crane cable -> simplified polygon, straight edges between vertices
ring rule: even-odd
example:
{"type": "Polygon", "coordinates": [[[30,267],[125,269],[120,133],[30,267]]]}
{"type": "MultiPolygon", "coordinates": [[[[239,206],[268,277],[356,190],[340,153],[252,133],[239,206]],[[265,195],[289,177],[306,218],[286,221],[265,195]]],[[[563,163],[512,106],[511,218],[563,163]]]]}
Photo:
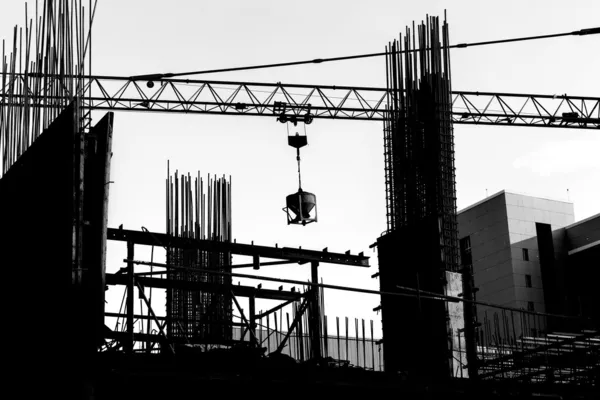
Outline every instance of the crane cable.
{"type": "MultiPolygon", "coordinates": [[[[241,71],[281,67],[309,64],[318,64],[326,62],[342,61],[375,57],[384,56],[390,52],[379,52],[366,54],[327,58],[320,58],[309,60],[257,65],[251,66],[226,68],[175,73],[163,73],[131,76],[130,80],[157,80],[182,76],[215,73],[241,71]]],[[[582,36],[596,34],[600,34],[600,27],[583,29],[577,31],[554,34],[524,37],[469,43],[462,43],[439,48],[463,48],[526,41],[545,39],[575,35],[576,36],[582,36]]],[[[417,52],[422,50],[415,49],[413,50],[402,50],[395,53],[417,52]]]]}
{"type": "MultiPolygon", "coordinates": [[[[301,162],[300,151],[300,147],[296,147],[297,152],[296,161],[297,159],[298,169],[299,191],[302,191],[301,178],[301,168],[300,166],[301,162]]],[[[287,122],[286,125],[288,136],[289,138],[289,122],[287,122]]],[[[304,125],[304,134],[306,137],[306,128],[304,125]]]]}

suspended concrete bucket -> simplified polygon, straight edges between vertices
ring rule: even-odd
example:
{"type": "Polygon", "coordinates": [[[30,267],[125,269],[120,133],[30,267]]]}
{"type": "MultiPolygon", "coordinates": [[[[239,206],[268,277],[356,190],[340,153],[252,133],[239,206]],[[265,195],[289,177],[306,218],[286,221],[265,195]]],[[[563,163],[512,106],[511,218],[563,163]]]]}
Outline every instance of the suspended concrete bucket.
{"type": "Polygon", "coordinates": [[[305,225],[309,223],[317,221],[316,196],[299,188],[299,192],[286,196],[286,206],[283,210],[286,212],[288,220],[288,224],[300,224],[305,225]],[[314,208],[314,218],[309,215],[314,208]]]}

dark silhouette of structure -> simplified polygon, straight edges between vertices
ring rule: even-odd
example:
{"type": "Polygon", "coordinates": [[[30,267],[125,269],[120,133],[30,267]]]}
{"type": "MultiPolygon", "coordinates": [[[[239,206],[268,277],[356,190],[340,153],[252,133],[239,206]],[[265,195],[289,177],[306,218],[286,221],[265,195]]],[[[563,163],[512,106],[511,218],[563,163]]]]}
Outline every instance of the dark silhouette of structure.
{"type": "MultiPolygon", "coordinates": [[[[600,99],[558,95],[554,109],[538,108],[532,113],[525,107],[503,107],[502,113],[490,113],[487,106],[477,107],[477,97],[526,103],[553,96],[451,92],[448,28],[433,17],[405,36],[403,44],[391,43],[386,52],[388,85],[386,89],[272,84],[253,84],[272,91],[262,103],[245,82],[218,83],[224,87],[247,87],[247,98],[218,96],[214,82],[161,79],[161,88],[154,88],[152,77],[92,77],[89,53],[91,12],[84,17],[82,1],[45,0],[41,17],[25,31],[25,43],[36,43],[20,51],[15,38],[10,64],[2,63],[3,84],[0,99],[0,153],[3,161],[0,182],[1,243],[0,260],[10,284],[9,330],[15,333],[14,346],[8,346],[8,364],[19,371],[22,382],[31,383],[32,376],[51,378],[48,385],[38,385],[46,394],[74,395],[80,398],[159,398],[196,395],[202,390],[219,391],[223,395],[247,394],[249,390],[303,387],[310,391],[377,395],[390,393],[445,398],[484,397],[494,393],[507,398],[526,398],[541,394],[592,398],[598,383],[598,331],[594,328],[569,336],[522,337],[517,341],[503,341],[496,324],[476,325],[473,306],[478,304],[465,246],[461,267],[456,222],[453,123],[537,126],[597,129],[600,125],[600,99]],[[368,256],[351,254],[231,242],[230,185],[225,179],[208,182],[210,206],[205,208],[202,181],[176,175],[166,180],[167,233],[107,228],[113,114],[109,112],[93,127],[89,111],[102,109],[259,115],[306,123],[318,118],[384,120],[388,230],[378,241],[381,291],[337,287],[319,282],[319,267],[327,263],[367,268],[368,256]],[[323,308],[323,288],[382,294],[385,373],[350,367],[349,361],[328,357],[328,327],[323,308]],[[233,270],[288,263],[310,265],[310,282],[260,277],[305,287],[301,291],[234,285],[232,277],[252,277],[233,270]],[[113,274],[106,274],[106,241],[127,243],[125,267],[113,274]],[[125,286],[125,311],[110,315],[104,311],[105,289],[116,285],[125,286]],[[167,250],[166,264],[136,260],[136,246],[161,246],[167,250]],[[289,305],[294,311],[283,330],[281,313],[278,328],[265,327],[270,336],[262,339],[260,321],[289,305]],[[157,317],[146,289],[167,290],[167,317],[157,317]],[[191,99],[168,95],[168,90],[193,83],[209,89],[191,99]],[[356,100],[335,103],[328,100],[327,90],[343,90],[356,100]],[[455,325],[456,312],[448,313],[448,303],[464,304],[463,325],[455,325]],[[256,299],[278,300],[279,304],[264,312],[256,311],[256,299]],[[231,255],[251,256],[251,264],[231,265],[231,255]],[[264,343],[274,332],[278,347],[266,355],[264,343]],[[282,351],[295,339],[299,362],[282,351]],[[107,316],[125,320],[119,330],[106,326],[107,316]],[[147,315],[135,314],[135,296],[146,305],[147,315]],[[383,96],[372,106],[362,95],[366,91],[383,96]],[[308,91],[303,100],[295,101],[288,88],[308,91]],[[456,353],[461,374],[468,370],[469,379],[458,379],[454,369],[456,353]],[[51,309],[44,303],[58,294],[61,300],[51,309]],[[450,274],[462,274],[464,279],[448,284],[450,274]],[[232,327],[241,329],[241,339],[233,339],[232,327]],[[468,104],[468,112],[456,111],[456,104],[468,104]],[[101,85],[120,85],[115,93],[101,85]],[[138,319],[146,321],[146,329],[139,329],[138,319]],[[314,92],[324,103],[312,103],[314,92]],[[141,271],[140,266],[150,266],[158,270],[141,271]],[[233,313],[239,313],[241,322],[234,322],[233,313]],[[447,290],[461,286],[462,294],[447,290]],[[245,310],[238,299],[249,302],[245,310]],[[562,372],[556,381],[557,364],[562,372]]],[[[519,310],[499,307],[503,322],[519,310]]],[[[363,361],[366,356],[363,324],[363,361]]]]}
{"type": "MultiPolygon", "coordinates": [[[[451,111],[450,69],[448,27],[445,23],[440,31],[439,19],[432,17],[413,32],[408,28],[404,38],[393,42],[388,48],[387,64],[388,98],[388,118],[384,124],[388,233],[378,239],[380,279],[381,291],[396,291],[398,286],[416,288],[436,293],[444,293],[446,282],[445,271],[458,271],[458,252],[453,128],[449,118],[451,111]],[[418,39],[419,47],[414,49],[412,44],[418,39]]],[[[448,323],[446,303],[438,301],[422,301],[418,299],[388,298],[383,296],[381,306],[386,371],[408,371],[415,375],[443,378],[450,376],[451,351],[448,345],[448,323]],[[398,310],[404,310],[402,319],[398,317],[398,310]],[[416,343],[415,347],[407,347],[405,343],[416,343]]]]}

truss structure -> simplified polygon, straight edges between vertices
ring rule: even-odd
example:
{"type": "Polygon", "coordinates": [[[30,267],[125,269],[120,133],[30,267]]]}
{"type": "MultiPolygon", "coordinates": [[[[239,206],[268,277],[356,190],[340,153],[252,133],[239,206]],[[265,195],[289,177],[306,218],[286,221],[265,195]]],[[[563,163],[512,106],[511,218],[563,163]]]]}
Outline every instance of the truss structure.
{"type": "MultiPolygon", "coordinates": [[[[126,77],[104,76],[89,76],[84,83],[86,96],[83,101],[83,109],[93,110],[217,114],[282,117],[284,121],[295,121],[310,122],[314,119],[384,120],[388,89],[384,88],[248,82],[170,79],[154,80],[126,77]]],[[[452,91],[452,107],[448,117],[456,124],[474,124],[528,126],[582,129],[600,129],[600,97],[588,97],[563,95],[520,94],[488,92],[452,91]]],[[[7,96],[4,89],[0,93],[0,101],[4,106],[8,102],[16,102],[35,107],[46,107],[54,97],[50,89],[61,82],[62,76],[49,76],[45,78],[46,85],[37,88],[25,81],[36,76],[15,75],[16,82],[28,88],[28,94],[7,96]]]]}

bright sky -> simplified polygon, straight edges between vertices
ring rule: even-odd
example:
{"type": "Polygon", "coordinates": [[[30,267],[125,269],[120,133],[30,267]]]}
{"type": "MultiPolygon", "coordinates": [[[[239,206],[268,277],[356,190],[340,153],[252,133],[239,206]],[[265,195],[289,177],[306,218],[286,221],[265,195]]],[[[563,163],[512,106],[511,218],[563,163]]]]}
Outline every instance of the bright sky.
{"type": "MultiPolygon", "coordinates": [[[[285,196],[298,190],[294,149],[287,146],[285,126],[271,118],[135,113],[116,113],[111,177],[109,226],[164,231],[164,183],[167,160],[179,171],[233,176],[233,233],[238,242],[320,249],[362,251],[371,256],[371,269],[324,265],[320,272],[326,283],[378,289],[378,282],[369,276],[377,271],[376,254],[368,248],[386,228],[382,124],[375,122],[317,120],[307,127],[309,146],[302,151],[303,187],[317,196],[319,222],[305,227],[287,226],[283,211],[285,196]]],[[[214,2],[190,0],[153,1],[143,0],[99,0],[93,35],[93,74],[125,76],[249,65],[378,52],[415,20],[420,22],[426,14],[442,16],[446,7],[452,44],[564,32],[599,26],[600,4],[597,0],[565,1],[383,1],[234,1],[214,2]]],[[[568,188],[577,221],[600,212],[599,160],[600,138],[598,131],[455,125],[458,207],[463,208],[501,189],[566,201],[568,188]]],[[[600,39],[598,35],[453,50],[452,57],[453,90],[600,96],[600,39]]],[[[385,61],[376,59],[203,76],[207,79],[385,87],[385,61]]],[[[376,296],[349,295],[327,291],[327,314],[379,320],[371,310],[380,303],[376,296]]],[[[0,37],[11,40],[13,26],[24,19],[22,0],[4,0],[0,20],[0,37]]],[[[261,268],[260,273],[305,280],[311,275],[306,265],[261,268]]],[[[109,271],[117,270],[126,254],[122,247],[111,246],[109,271]]],[[[279,284],[265,283],[263,287],[276,288],[279,284]]]]}

